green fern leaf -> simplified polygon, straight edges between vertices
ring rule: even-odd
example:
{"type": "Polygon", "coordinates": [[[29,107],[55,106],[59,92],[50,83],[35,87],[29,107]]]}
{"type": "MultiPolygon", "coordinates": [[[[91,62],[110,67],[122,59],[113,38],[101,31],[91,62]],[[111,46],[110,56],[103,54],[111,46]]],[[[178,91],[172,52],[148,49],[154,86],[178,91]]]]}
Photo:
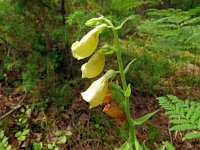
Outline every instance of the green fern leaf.
{"type": "Polygon", "coordinates": [[[200,132],[190,132],[192,133],[188,133],[181,139],[184,140],[196,138],[200,138],[200,132]]]}
{"type": "Polygon", "coordinates": [[[170,116],[173,115],[178,115],[180,114],[176,111],[172,110],[165,113],[166,114],[170,116]]]}
{"type": "Polygon", "coordinates": [[[185,100],[185,106],[187,109],[190,105],[190,101],[189,100],[185,100]]]}
{"type": "Polygon", "coordinates": [[[181,131],[190,130],[197,129],[197,126],[193,124],[183,124],[179,125],[176,125],[169,129],[172,131],[174,130],[177,131],[181,131]]]}
{"type": "Polygon", "coordinates": [[[180,109],[180,112],[182,116],[185,116],[185,110],[184,109],[180,109]]]}
{"type": "Polygon", "coordinates": [[[189,108],[187,109],[188,111],[186,115],[187,120],[188,119],[192,117],[193,113],[193,109],[189,108]]]}
{"type": "Polygon", "coordinates": [[[169,123],[178,124],[189,124],[191,122],[187,119],[173,119],[169,121],[171,122],[169,123]]]}
{"type": "Polygon", "coordinates": [[[194,130],[195,132],[190,134],[186,134],[187,136],[183,139],[186,139],[197,138],[199,134],[197,134],[196,135],[197,131],[199,133],[200,127],[200,109],[197,108],[200,108],[200,103],[198,102],[197,102],[186,100],[185,101],[181,100],[175,96],[171,95],[167,95],[167,97],[161,97],[157,98],[159,101],[160,106],[166,110],[166,114],[168,115],[170,119],[170,123],[172,123],[171,131],[181,131],[194,130]]]}
{"type": "Polygon", "coordinates": [[[191,122],[195,123],[196,121],[200,116],[199,117],[198,113],[194,113],[192,117],[191,118],[191,122]]]}
{"type": "Polygon", "coordinates": [[[199,117],[198,125],[198,129],[200,129],[200,119],[199,117]]]}
{"type": "Polygon", "coordinates": [[[181,115],[180,117],[180,114],[176,115],[170,115],[169,118],[180,119],[181,115]]]}
{"type": "Polygon", "coordinates": [[[171,99],[173,103],[180,103],[180,101],[176,96],[172,95],[168,95],[166,96],[170,98],[168,99],[171,99]]]}

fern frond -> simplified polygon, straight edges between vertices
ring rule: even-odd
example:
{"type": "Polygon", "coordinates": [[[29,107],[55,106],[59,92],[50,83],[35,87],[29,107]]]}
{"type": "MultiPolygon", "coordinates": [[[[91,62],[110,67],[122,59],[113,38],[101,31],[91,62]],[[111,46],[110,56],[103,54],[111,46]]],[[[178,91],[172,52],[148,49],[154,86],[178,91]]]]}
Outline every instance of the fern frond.
{"type": "Polygon", "coordinates": [[[197,138],[200,138],[200,132],[191,132],[189,133],[188,133],[181,139],[184,140],[197,138]]]}
{"type": "Polygon", "coordinates": [[[199,136],[200,124],[200,102],[196,102],[187,100],[184,101],[175,96],[171,95],[167,95],[167,97],[159,97],[157,98],[159,101],[160,106],[166,110],[166,114],[168,115],[173,126],[172,126],[170,130],[181,131],[194,130],[183,137],[183,139],[189,139],[194,138],[199,136]]]}
{"type": "Polygon", "coordinates": [[[181,24],[181,26],[185,26],[199,24],[200,22],[200,17],[195,17],[197,18],[193,18],[189,20],[188,20],[181,24]]]}
{"type": "Polygon", "coordinates": [[[197,129],[197,126],[192,124],[181,124],[179,125],[175,125],[171,128],[170,129],[171,131],[175,130],[176,131],[181,131],[190,130],[197,129]]]}
{"type": "Polygon", "coordinates": [[[149,19],[145,19],[138,28],[141,32],[141,33],[145,33],[145,35],[150,35],[151,38],[153,38],[153,42],[147,44],[147,48],[154,50],[167,50],[171,51],[178,50],[184,50],[199,49],[200,47],[200,40],[199,35],[200,35],[199,31],[200,17],[198,16],[193,15],[200,10],[198,9],[194,10],[193,12],[187,11],[182,11],[179,9],[166,9],[164,10],[152,9],[147,11],[147,17],[149,17],[149,19]]]}
{"type": "Polygon", "coordinates": [[[171,122],[169,123],[176,124],[188,124],[189,123],[187,119],[173,119],[169,121],[171,122]]]}

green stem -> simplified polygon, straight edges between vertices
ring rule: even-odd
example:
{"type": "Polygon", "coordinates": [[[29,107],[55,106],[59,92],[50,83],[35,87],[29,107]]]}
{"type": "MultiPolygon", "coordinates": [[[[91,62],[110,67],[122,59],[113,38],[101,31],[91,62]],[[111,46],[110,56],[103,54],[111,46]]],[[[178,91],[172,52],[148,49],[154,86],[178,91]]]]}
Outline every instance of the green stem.
{"type": "MultiPolygon", "coordinates": [[[[123,91],[126,91],[127,87],[126,78],[125,76],[123,63],[122,58],[122,51],[119,41],[118,34],[116,30],[113,30],[115,44],[116,44],[117,51],[116,52],[118,64],[120,74],[122,83],[123,91]]],[[[130,110],[130,106],[129,97],[125,97],[125,104],[124,108],[123,108],[126,115],[126,117],[129,129],[129,142],[133,144],[136,140],[136,136],[135,129],[133,122],[133,120],[131,116],[130,110]]]]}
{"type": "Polygon", "coordinates": [[[115,42],[116,43],[117,51],[116,50],[118,64],[121,78],[122,82],[123,90],[126,90],[127,86],[126,79],[125,77],[123,63],[122,58],[121,54],[122,56],[122,51],[120,45],[118,35],[116,30],[113,30],[115,42]]]}

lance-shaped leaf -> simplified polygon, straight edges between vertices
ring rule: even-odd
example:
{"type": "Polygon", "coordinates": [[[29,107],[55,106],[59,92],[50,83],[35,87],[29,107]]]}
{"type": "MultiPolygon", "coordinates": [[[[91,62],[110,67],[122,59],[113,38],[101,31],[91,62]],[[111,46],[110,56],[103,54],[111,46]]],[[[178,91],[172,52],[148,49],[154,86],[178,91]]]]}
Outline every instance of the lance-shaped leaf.
{"type": "Polygon", "coordinates": [[[126,96],[124,97],[130,97],[131,93],[131,89],[130,84],[129,84],[126,90],[124,95],[126,96]]]}
{"type": "Polygon", "coordinates": [[[124,20],[120,25],[115,28],[117,30],[121,29],[125,23],[129,20],[134,18],[136,16],[130,16],[124,20]]]}
{"type": "Polygon", "coordinates": [[[163,145],[157,150],[176,150],[174,146],[173,147],[172,143],[168,142],[167,140],[166,142],[162,142],[163,145]]]}
{"type": "Polygon", "coordinates": [[[134,150],[132,148],[132,144],[127,141],[126,141],[121,148],[117,149],[114,150],[134,150]]]}
{"type": "Polygon", "coordinates": [[[124,74],[126,74],[128,71],[131,65],[136,59],[134,59],[130,62],[129,63],[124,70],[124,74]]]}
{"type": "Polygon", "coordinates": [[[160,110],[156,110],[158,111],[155,111],[151,113],[145,115],[140,118],[134,120],[134,125],[141,125],[142,124],[150,118],[160,110]]]}

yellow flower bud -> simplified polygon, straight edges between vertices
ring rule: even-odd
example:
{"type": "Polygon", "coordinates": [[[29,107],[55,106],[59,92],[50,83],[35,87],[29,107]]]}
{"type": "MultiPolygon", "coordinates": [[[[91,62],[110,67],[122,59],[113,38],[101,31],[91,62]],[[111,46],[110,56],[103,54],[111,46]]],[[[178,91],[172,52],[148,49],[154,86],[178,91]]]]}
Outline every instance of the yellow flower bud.
{"type": "Polygon", "coordinates": [[[95,50],[97,46],[99,39],[99,34],[106,25],[105,24],[101,24],[103,25],[100,25],[95,28],[85,35],[80,41],[77,41],[71,45],[73,46],[71,47],[73,56],[78,59],[78,60],[83,59],[91,55],[95,50]]]}
{"type": "Polygon", "coordinates": [[[92,84],[86,91],[81,93],[82,96],[84,100],[90,103],[90,108],[92,108],[97,106],[102,103],[103,100],[105,96],[108,89],[108,79],[110,79],[105,77],[107,76],[102,76],[102,77],[92,83],[92,84]]]}
{"type": "Polygon", "coordinates": [[[101,54],[97,53],[95,53],[89,60],[87,63],[83,64],[81,68],[82,72],[82,78],[93,78],[99,75],[102,71],[104,67],[105,63],[105,56],[101,54]]]}

